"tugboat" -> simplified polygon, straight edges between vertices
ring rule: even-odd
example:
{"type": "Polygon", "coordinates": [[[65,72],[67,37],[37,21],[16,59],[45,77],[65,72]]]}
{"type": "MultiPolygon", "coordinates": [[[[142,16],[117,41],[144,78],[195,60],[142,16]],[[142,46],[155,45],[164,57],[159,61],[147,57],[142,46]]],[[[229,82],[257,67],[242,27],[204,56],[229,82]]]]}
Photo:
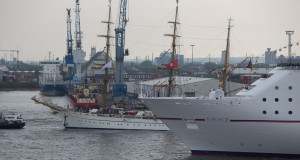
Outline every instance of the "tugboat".
{"type": "Polygon", "coordinates": [[[22,117],[21,114],[17,114],[13,113],[9,114],[4,114],[0,112],[0,129],[21,129],[25,126],[25,122],[22,117]]]}

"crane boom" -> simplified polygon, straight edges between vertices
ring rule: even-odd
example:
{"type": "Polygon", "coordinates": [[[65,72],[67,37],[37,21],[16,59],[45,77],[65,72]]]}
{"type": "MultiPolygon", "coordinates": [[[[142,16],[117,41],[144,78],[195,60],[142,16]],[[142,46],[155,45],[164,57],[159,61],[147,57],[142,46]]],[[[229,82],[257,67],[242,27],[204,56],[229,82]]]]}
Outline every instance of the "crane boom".
{"type": "Polygon", "coordinates": [[[79,4],[79,0],[76,0],[76,5],[75,14],[76,12],[75,21],[75,34],[76,46],[76,50],[81,50],[82,47],[81,42],[81,38],[82,38],[81,36],[82,32],[81,34],[80,21],[80,11],[79,4]]]}
{"type": "Polygon", "coordinates": [[[126,14],[127,0],[120,0],[120,10],[118,22],[117,27],[115,30],[115,37],[116,43],[115,41],[116,47],[116,85],[113,86],[113,96],[119,96],[126,95],[127,91],[127,87],[124,83],[124,76],[123,78],[124,72],[124,56],[127,56],[128,54],[128,49],[124,50],[125,42],[125,32],[126,24],[128,21],[126,17],[126,14]]]}
{"type": "MultiPolygon", "coordinates": [[[[66,9],[67,11],[67,55],[65,56],[66,66],[68,67],[68,71],[65,78],[70,81],[71,81],[73,75],[72,74],[72,68],[74,67],[73,54],[72,55],[73,43],[71,29],[71,17],[70,13],[71,9],[66,9]]],[[[70,84],[69,82],[69,87],[70,85],[70,84]]]]}

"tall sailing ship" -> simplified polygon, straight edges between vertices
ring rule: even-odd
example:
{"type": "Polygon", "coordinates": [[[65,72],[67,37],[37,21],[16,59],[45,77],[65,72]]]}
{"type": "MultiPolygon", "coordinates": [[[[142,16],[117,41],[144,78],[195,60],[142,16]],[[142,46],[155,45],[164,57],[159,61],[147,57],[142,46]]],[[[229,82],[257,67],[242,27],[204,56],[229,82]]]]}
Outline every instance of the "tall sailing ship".
{"type": "Polygon", "coordinates": [[[143,108],[141,110],[137,107],[134,108],[127,105],[124,107],[120,107],[113,105],[108,107],[107,99],[108,101],[107,91],[108,81],[107,77],[108,75],[108,71],[110,67],[112,62],[109,62],[110,42],[110,38],[113,38],[108,34],[110,33],[111,15],[111,1],[109,1],[109,13],[108,20],[103,23],[107,23],[107,34],[101,37],[106,37],[106,59],[105,64],[103,64],[101,68],[105,70],[104,78],[101,90],[101,94],[102,98],[97,101],[95,99],[96,96],[91,93],[87,86],[83,88],[79,89],[81,93],[74,93],[70,95],[70,98],[74,108],[72,109],[66,109],[58,106],[52,103],[46,101],[40,98],[33,97],[32,99],[36,102],[47,106],[54,110],[60,116],[63,121],[64,128],[73,128],[96,129],[109,129],[132,130],[156,130],[165,131],[169,129],[161,120],[157,119],[152,112],[143,108]],[[93,105],[97,104],[97,106],[93,105]]]}
{"type": "MultiPolygon", "coordinates": [[[[298,82],[300,78],[300,68],[299,64],[290,64],[279,64],[273,71],[251,84],[250,89],[246,88],[241,91],[234,97],[226,97],[226,79],[227,67],[225,63],[222,88],[216,90],[212,90],[208,97],[201,98],[197,97],[146,97],[142,98],[143,102],[172,130],[186,145],[191,150],[192,154],[231,154],[254,155],[296,156],[300,158],[300,141],[299,137],[300,133],[300,108],[298,107],[300,102],[300,90],[298,82]]],[[[226,55],[228,55],[229,47],[229,42],[230,24],[229,22],[226,55]]],[[[172,84],[168,86],[170,92],[172,84]]]]}

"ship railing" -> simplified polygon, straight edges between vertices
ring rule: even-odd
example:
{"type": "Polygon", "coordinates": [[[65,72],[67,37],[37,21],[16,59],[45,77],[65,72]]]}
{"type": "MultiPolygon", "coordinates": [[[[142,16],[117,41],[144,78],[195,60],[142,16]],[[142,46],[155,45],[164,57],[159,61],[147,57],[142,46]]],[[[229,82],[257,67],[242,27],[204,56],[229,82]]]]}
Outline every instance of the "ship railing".
{"type": "Polygon", "coordinates": [[[278,63],[277,65],[277,69],[282,70],[300,70],[300,63],[278,63]]]}

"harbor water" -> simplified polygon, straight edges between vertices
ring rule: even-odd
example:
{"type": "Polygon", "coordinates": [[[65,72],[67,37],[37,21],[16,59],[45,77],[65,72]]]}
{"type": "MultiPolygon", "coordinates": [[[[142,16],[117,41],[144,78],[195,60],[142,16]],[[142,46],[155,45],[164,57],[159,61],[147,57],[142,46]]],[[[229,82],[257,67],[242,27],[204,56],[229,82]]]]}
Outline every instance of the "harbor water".
{"type": "MultiPolygon", "coordinates": [[[[166,160],[183,159],[187,160],[191,159],[208,160],[238,160],[240,159],[255,160],[259,159],[284,160],[288,158],[270,157],[251,157],[229,156],[207,155],[196,155],[192,156],[188,148],[170,131],[141,131],[119,130],[103,130],[81,129],[64,129],[61,120],[58,116],[52,114],[50,109],[40,104],[36,104],[30,98],[36,95],[39,95],[39,91],[0,91],[0,112],[16,112],[22,114],[27,123],[23,129],[0,129],[0,160],[15,159],[53,159],[57,160],[66,159],[95,160],[99,159],[108,160],[132,160],[137,159],[150,160],[155,159],[159,160],[162,159],[166,160]]],[[[52,97],[58,103],[66,103],[66,97],[52,97]]]]}

